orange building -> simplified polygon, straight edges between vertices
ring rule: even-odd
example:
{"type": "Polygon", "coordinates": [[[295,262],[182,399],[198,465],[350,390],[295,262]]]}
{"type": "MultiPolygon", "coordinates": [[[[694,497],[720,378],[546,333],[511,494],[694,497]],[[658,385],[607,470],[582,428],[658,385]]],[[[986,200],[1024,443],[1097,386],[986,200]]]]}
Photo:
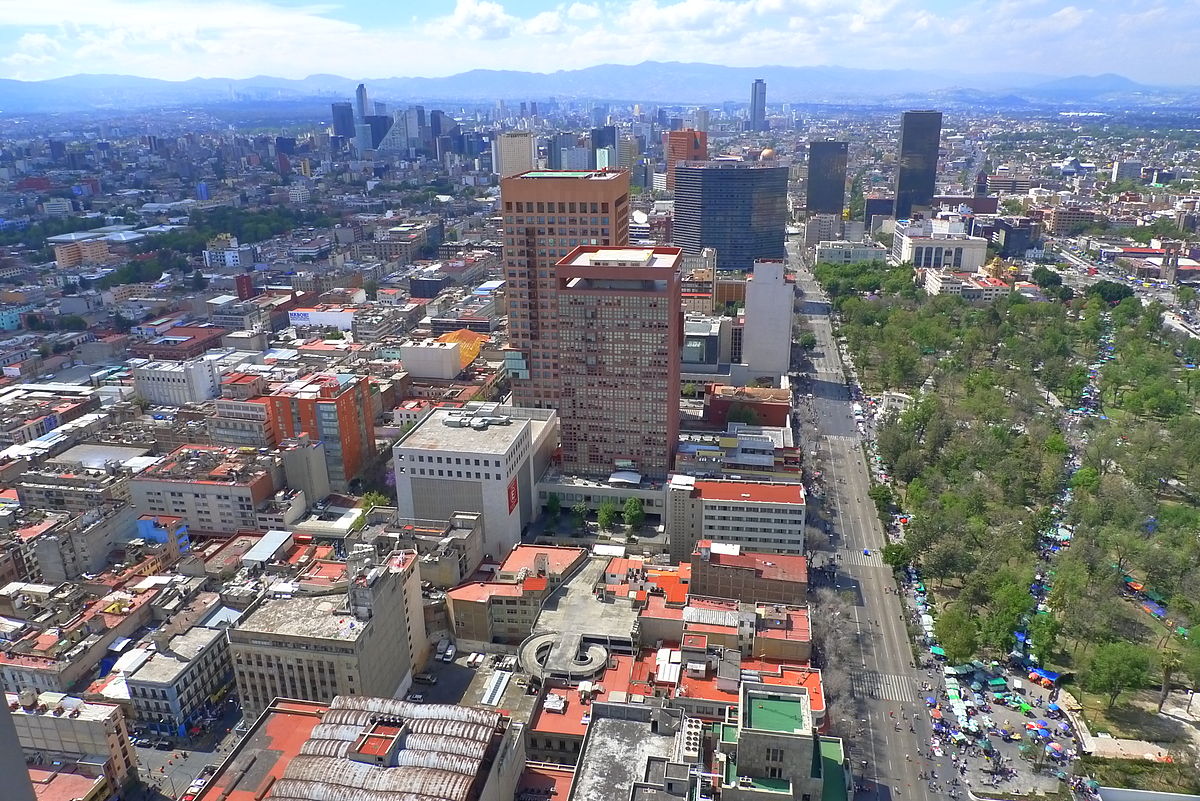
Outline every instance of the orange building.
{"type": "Polygon", "coordinates": [[[703,161],[708,159],[707,132],[690,129],[670,131],[665,134],[665,143],[664,147],[667,175],[667,191],[674,191],[675,185],[675,165],[681,161],[703,161]]]}
{"type": "Polygon", "coordinates": [[[630,175],[625,170],[565,171],[531,171],[501,180],[504,239],[504,262],[512,350],[506,353],[506,368],[513,381],[514,405],[537,408],[558,408],[559,390],[557,335],[558,324],[556,263],[579,245],[625,246],[628,242],[630,175]]]}
{"type": "Polygon", "coordinates": [[[269,407],[268,424],[275,429],[275,441],[306,435],[312,439],[323,443],[331,488],[338,492],[348,492],[350,483],[359,477],[376,456],[375,449],[369,377],[350,374],[313,374],[292,382],[266,397],[269,407]]]}

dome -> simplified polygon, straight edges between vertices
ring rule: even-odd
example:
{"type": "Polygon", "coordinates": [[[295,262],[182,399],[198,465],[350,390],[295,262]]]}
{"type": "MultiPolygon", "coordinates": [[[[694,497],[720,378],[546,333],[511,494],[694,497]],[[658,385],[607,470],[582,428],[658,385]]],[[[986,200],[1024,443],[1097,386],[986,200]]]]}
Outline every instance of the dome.
{"type": "Polygon", "coordinates": [[[760,161],[764,161],[770,159],[775,158],[776,154],[774,148],[766,148],[761,151],[759,158],[760,161]]]}

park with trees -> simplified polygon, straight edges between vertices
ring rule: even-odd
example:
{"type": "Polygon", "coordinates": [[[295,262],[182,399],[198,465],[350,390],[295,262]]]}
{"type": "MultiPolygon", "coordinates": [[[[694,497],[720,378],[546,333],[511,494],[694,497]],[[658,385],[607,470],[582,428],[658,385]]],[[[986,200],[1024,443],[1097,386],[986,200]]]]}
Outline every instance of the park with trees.
{"type": "MultiPolygon", "coordinates": [[[[816,275],[828,285],[843,337],[868,394],[897,389],[917,398],[905,411],[881,422],[876,445],[891,483],[871,493],[882,517],[902,508],[909,516],[903,540],[885,549],[888,564],[918,566],[937,604],[936,635],[951,659],[1004,658],[1016,645],[1018,631],[1040,663],[1073,676],[1072,690],[1115,736],[1138,734],[1169,685],[1200,687],[1200,650],[1189,629],[1200,614],[1200,423],[1197,412],[1199,342],[1162,328],[1163,308],[1102,287],[1078,297],[1035,303],[1014,293],[984,306],[913,291],[907,268],[864,264],[860,278],[848,267],[817,266],[816,275]],[[1061,520],[1073,532],[1069,547],[1042,562],[1043,535],[1061,520]],[[1049,588],[1042,604],[1029,591],[1036,583],[1049,588]],[[1091,405],[1072,414],[1090,385],[1091,405]],[[1145,594],[1130,587],[1152,592],[1161,602],[1144,607],[1145,594]],[[1071,491],[1065,507],[1061,502],[1068,481],[1071,491]]],[[[1046,275],[1039,275],[1046,286],[1059,285],[1046,275]]]]}

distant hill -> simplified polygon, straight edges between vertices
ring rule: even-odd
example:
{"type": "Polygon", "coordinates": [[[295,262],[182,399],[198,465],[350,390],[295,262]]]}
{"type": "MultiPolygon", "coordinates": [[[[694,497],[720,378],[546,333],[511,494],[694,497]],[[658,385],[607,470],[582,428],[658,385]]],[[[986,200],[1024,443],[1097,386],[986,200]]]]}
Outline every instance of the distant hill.
{"type": "MultiPolygon", "coordinates": [[[[750,84],[755,77],[767,80],[769,103],[834,103],[919,102],[922,98],[955,106],[1022,106],[1030,104],[1117,103],[1157,103],[1200,96],[1198,87],[1150,87],[1113,74],[1059,78],[1027,73],[956,74],[948,71],[872,70],[841,67],[727,67],[703,63],[647,62],[636,65],[600,65],[582,69],[542,73],[501,70],[476,70],[439,78],[399,77],[365,79],[373,98],[395,102],[493,102],[497,100],[581,99],[688,104],[698,103],[747,102],[750,84]]],[[[0,80],[0,114],[113,108],[196,107],[235,102],[300,101],[350,99],[360,79],[331,75],[313,75],[299,80],[264,76],[242,79],[196,79],[176,82],[120,75],[77,75],[42,81],[0,80]]]]}

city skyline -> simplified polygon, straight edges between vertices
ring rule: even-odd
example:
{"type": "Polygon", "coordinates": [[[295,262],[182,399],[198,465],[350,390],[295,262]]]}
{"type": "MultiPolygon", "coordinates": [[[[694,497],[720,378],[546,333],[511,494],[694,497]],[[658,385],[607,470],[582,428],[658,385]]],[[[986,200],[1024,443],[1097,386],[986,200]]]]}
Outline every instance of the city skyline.
{"type": "Polygon", "coordinates": [[[634,64],[649,60],[710,62],[715,52],[727,66],[839,66],[957,70],[962,52],[976,52],[981,40],[990,42],[984,61],[972,56],[973,70],[1051,69],[1057,75],[1116,72],[1139,81],[1168,85],[1184,83],[1191,41],[1200,27],[1200,6],[1183,6],[1164,0],[1100,0],[1083,7],[1056,0],[1011,0],[998,4],[922,0],[902,5],[892,0],[735,0],[663,1],[638,4],[636,15],[629,0],[557,3],[540,0],[459,0],[452,6],[407,7],[403,13],[377,2],[314,5],[292,0],[255,0],[251,2],[176,0],[152,4],[137,0],[100,0],[85,7],[43,6],[0,0],[0,78],[38,80],[77,74],[122,74],[180,80],[198,77],[238,79],[262,74],[293,79],[323,72],[362,76],[440,76],[481,68],[550,72],[609,63],[634,64]],[[1155,35],[1156,59],[1138,57],[1142,33],[1155,35]],[[594,37],[600,29],[608,33],[604,47],[595,47],[594,37]],[[455,59],[445,59],[446,43],[458,43],[455,59]],[[996,30],[1021,31],[1020,37],[994,37],[996,30]]]}

